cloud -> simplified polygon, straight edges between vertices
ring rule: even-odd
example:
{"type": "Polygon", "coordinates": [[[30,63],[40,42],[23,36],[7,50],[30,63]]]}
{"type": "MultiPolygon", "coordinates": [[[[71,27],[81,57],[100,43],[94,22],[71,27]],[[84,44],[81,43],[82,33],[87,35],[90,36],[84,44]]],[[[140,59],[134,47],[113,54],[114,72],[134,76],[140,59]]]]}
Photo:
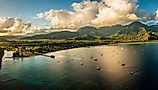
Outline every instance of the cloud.
{"type": "Polygon", "coordinates": [[[97,18],[94,20],[92,21],[96,24],[100,26],[110,26],[120,24],[129,22],[134,21],[139,19],[135,13],[136,7],[137,9],[136,2],[137,1],[133,1],[129,2],[128,0],[104,0],[104,3],[99,6],[99,14],[97,14],[97,18]]]}
{"type": "Polygon", "coordinates": [[[96,2],[98,1],[91,1],[89,0],[87,1],[82,2],[78,3],[74,2],[71,6],[73,7],[73,10],[72,11],[64,10],[51,10],[41,13],[37,14],[38,19],[39,18],[43,18],[50,21],[52,25],[52,27],[57,28],[78,28],[89,25],[90,26],[99,26],[97,27],[104,26],[111,26],[124,23],[132,22],[138,20],[139,18],[135,13],[137,9],[137,0],[103,0],[96,2]]]}
{"type": "Polygon", "coordinates": [[[140,21],[147,22],[155,19],[155,14],[151,13],[152,12],[147,12],[143,10],[137,10],[136,12],[137,16],[141,18],[140,21]]]}
{"type": "Polygon", "coordinates": [[[141,21],[141,23],[145,24],[149,26],[156,25],[158,25],[158,21],[156,20],[151,20],[144,22],[145,21],[141,21]]]}
{"type": "Polygon", "coordinates": [[[157,9],[155,19],[158,20],[158,11],[157,9]]]}
{"type": "Polygon", "coordinates": [[[146,12],[142,10],[137,10],[137,14],[140,18],[141,16],[141,18],[140,22],[149,26],[154,25],[158,25],[158,9],[155,13],[154,15],[154,13],[146,12]]]}
{"type": "Polygon", "coordinates": [[[31,23],[24,23],[21,19],[8,17],[0,17],[0,35],[18,35],[25,34],[28,29],[31,25],[31,23]]]}

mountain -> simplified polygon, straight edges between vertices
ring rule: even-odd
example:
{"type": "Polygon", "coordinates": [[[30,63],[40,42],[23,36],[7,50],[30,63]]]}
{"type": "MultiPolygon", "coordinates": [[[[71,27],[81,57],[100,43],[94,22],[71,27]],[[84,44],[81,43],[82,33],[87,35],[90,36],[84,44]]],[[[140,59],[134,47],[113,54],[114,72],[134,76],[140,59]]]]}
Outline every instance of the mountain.
{"type": "Polygon", "coordinates": [[[63,31],[60,32],[55,32],[47,34],[38,35],[25,37],[21,38],[22,39],[60,39],[71,38],[76,37],[81,35],[75,32],[63,31]]]}
{"type": "Polygon", "coordinates": [[[88,26],[84,27],[83,27],[79,29],[78,30],[77,32],[81,35],[86,35],[84,34],[88,35],[97,34],[97,28],[88,26]]]}
{"type": "Polygon", "coordinates": [[[158,25],[153,25],[145,28],[148,29],[150,31],[154,32],[158,32],[158,25]]]}
{"type": "Polygon", "coordinates": [[[2,41],[6,41],[19,39],[24,36],[0,36],[0,40],[2,41]]]}
{"type": "Polygon", "coordinates": [[[114,35],[123,35],[121,34],[130,35],[137,35],[140,31],[141,28],[143,28],[148,32],[153,32],[157,33],[158,31],[158,25],[148,26],[139,22],[134,22],[130,24],[125,26],[119,25],[114,26],[104,27],[97,28],[88,26],[80,28],[77,32],[63,31],[59,32],[55,32],[47,34],[42,35],[38,35],[27,37],[21,38],[24,39],[67,39],[72,38],[83,39],[87,39],[85,38],[92,40],[90,39],[95,39],[97,37],[108,37],[114,35]]]}
{"type": "Polygon", "coordinates": [[[3,38],[0,38],[0,42],[6,42],[9,41],[3,38]]]}

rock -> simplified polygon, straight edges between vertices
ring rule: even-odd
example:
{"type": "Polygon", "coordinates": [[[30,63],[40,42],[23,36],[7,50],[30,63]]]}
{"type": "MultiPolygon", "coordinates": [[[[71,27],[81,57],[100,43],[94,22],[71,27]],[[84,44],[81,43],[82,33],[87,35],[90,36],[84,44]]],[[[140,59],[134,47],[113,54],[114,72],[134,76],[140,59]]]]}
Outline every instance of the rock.
{"type": "Polygon", "coordinates": [[[100,55],[103,56],[103,54],[100,55]]]}

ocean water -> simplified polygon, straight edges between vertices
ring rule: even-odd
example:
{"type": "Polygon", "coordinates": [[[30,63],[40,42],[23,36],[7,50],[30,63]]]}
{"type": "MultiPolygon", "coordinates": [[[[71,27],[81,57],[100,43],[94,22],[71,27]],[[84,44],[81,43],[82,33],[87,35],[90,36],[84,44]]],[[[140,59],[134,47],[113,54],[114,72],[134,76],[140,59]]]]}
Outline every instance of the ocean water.
{"type": "Polygon", "coordinates": [[[3,58],[1,57],[0,84],[0,90],[158,90],[158,43],[149,43],[147,44],[134,44],[130,45],[126,44],[110,45],[80,48],[66,50],[49,53],[46,55],[55,55],[54,59],[49,57],[41,56],[37,56],[26,58],[4,58],[10,56],[10,52],[0,50],[0,54],[3,58]],[[4,51],[4,56],[3,54],[4,51]]]}

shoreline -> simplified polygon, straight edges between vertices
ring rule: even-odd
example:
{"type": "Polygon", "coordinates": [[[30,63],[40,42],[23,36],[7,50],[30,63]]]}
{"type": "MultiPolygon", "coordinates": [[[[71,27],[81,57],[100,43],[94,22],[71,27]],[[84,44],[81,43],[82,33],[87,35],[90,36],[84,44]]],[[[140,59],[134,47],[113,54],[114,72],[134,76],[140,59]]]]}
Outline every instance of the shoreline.
{"type": "MultiPolygon", "coordinates": [[[[110,44],[112,43],[106,44],[99,44],[87,46],[71,47],[65,48],[64,49],[60,49],[53,51],[42,53],[37,53],[31,54],[27,56],[23,56],[9,57],[10,58],[25,58],[32,57],[40,55],[47,55],[47,54],[59,51],[67,50],[72,49],[81,48],[92,47],[96,46],[100,46],[107,45],[105,46],[117,45],[121,45],[125,44],[128,45],[132,45],[137,44],[135,45],[141,44],[145,44],[154,43],[158,43],[158,41],[157,40],[154,40],[145,42],[142,41],[138,42],[140,41],[136,42],[128,42],[130,43],[126,42],[122,42],[114,43],[110,44]]],[[[27,52],[22,52],[25,53],[27,52]]],[[[47,56],[50,57],[52,56],[47,56]]]]}
{"type": "Polygon", "coordinates": [[[125,43],[119,43],[115,45],[122,44],[127,44],[131,45],[136,44],[145,44],[154,43],[158,43],[158,41],[150,41],[146,42],[137,42],[125,43]]]}

